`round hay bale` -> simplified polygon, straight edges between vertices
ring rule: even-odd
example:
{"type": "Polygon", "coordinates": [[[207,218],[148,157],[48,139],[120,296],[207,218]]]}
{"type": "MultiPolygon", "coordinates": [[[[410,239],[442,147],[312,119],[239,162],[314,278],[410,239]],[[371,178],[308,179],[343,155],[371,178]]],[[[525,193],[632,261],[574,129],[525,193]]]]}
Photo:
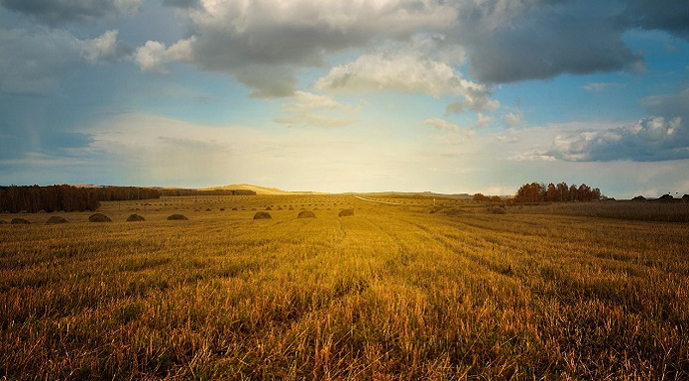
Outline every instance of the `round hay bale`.
{"type": "Polygon", "coordinates": [[[46,224],[54,224],[67,223],[68,221],[64,218],[60,216],[51,216],[46,222],[46,224]]]}
{"type": "Polygon", "coordinates": [[[630,201],[639,202],[645,202],[647,201],[646,198],[640,195],[635,197],[630,201]]]}
{"type": "Polygon", "coordinates": [[[218,210],[222,211],[225,211],[225,208],[221,208],[218,210]]]}
{"type": "Polygon", "coordinates": [[[237,207],[233,207],[232,209],[233,211],[237,211],[239,209],[237,207]]]}
{"type": "Polygon", "coordinates": [[[21,218],[13,218],[10,223],[13,224],[30,224],[31,222],[25,219],[21,218]]]}
{"type": "Polygon", "coordinates": [[[209,212],[210,211],[212,210],[209,208],[208,207],[205,211],[209,212]]]}
{"type": "Polygon", "coordinates": [[[132,222],[145,221],[145,218],[142,216],[138,214],[131,214],[127,219],[126,221],[128,222],[132,222]]]}
{"type": "Polygon", "coordinates": [[[90,222],[112,222],[112,221],[109,217],[104,214],[100,213],[95,213],[90,216],[89,219],[90,222]]]}
{"type": "Polygon", "coordinates": [[[674,200],[673,196],[668,194],[663,194],[658,200],[658,201],[666,203],[673,202],[674,200]]]}
{"type": "Polygon", "coordinates": [[[189,219],[185,216],[181,214],[173,214],[169,216],[168,215],[167,220],[187,220],[189,219]]]}
{"type": "Polygon", "coordinates": [[[305,211],[301,211],[298,215],[298,218],[316,218],[316,216],[313,212],[308,210],[303,210],[305,211]]]}
{"type": "Polygon", "coordinates": [[[273,209],[269,206],[264,209],[267,211],[269,211],[273,209]]]}
{"type": "Polygon", "coordinates": [[[352,209],[344,209],[339,212],[338,217],[341,217],[354,216],[354,210],[352,209]]]}
{"type": "Polygon", "coordinates": [[[272,219],[272,217],[269,213],[262,211],[258,211],[254,216],[253,218],[254,220],[267,219],[272,219]]]}
{"type": "Polygon", "coordinates": [[[689,194],[684,194],[682,198],[683,201],[689,203],[689,194]]]}

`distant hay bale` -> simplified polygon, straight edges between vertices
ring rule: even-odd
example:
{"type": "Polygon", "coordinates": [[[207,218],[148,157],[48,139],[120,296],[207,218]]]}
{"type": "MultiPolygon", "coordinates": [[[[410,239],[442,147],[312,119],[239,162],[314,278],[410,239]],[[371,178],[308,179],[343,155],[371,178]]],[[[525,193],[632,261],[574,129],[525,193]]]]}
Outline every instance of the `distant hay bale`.
{"type": "Polygon", "coordinates": [[[185,216],[181,214],[173,214],[169,216],[168,215],[167,220],[187,220],[189,219],[185,216]]]}
{"type": "Polygon", "coordinates": [[[269,206],[264,209],[268,211],[269,211],[273,209],[269,206]]]}
{"type": "Polygon", "coordinates": [[[646,202],[647,200],[646,198],[640,195],[635,197],[630,201],[637,202],[646,202]]]}
{"type": "Polygon", "coordinates": [[[316,216],[313,212],[308,210],[303,210],[305,211],[301,211],[298,215],[298,218],[316,218],[316,216]]]}
{"type": "Polygon", "coordinates": [[[282,207],[278,207],[277,210],[283,210],[283,208],[282,207]]]}
{"type": "Polygon", "coordinates": [[[682,198],[683,201],[687,203],[689,203],[689,194],[684,194],[682,198]]]}
{"type": "Polygon", "coordinates": [[[126,221],[128,222],[132,222],[145,221],[145,218],[142,216],[138,214],[131,214],[127,219],[126,221]]]}
{"type": "Polygon", "coordinates": [[[272,217],[269,213],[262,211],[258,211],[254,216],[253,218],[254,220],[267,219],[272,219],[272,217]]]}
{"type": "Polygon", "coordinates": [[[90,222],[112,222],[112,221],[109,217],[104,214],[100,213],[95,213],[90,216],[89,219],[90,222]]]}
{"type": "Polygon", "coordinates": [[[218,210],[222,211],[225,211],[225,208],[221,208],[218,210]]]}
{"type": "Polygon", "coordinates": [[[68,221],[64,218],[60,216],[51,216],[46,222],[46,224],[54,224],[67,223],[68,221]]]}
{"type": "Polygon", "coordinates": [[[31,224],[31,222],[25,219],[21,218],[13,218],[10,223],[13,224],[31,224]]]}
{"type": "Polygon", "coordinates": [[[507,214],[507,210],[501,207],[494,207],[489,210],[489,212],[492,214],[507,214]]]}
{"type": "Polygon", "coordinates": [[[664,194],[657,200],[660,202],[668,203],[670,202],[674,202],[674,199],[672,195],[668,194],[664,194]]]}
{"type": "Polygon", "coordinates": [[[212,209],[208,208],[204,211],[210,212],[211,210],[212,209]]]}
{"type": "Polygon", "coordinates": [[[239,209],[237,207],[233,207],[232,209],[233,211],[237,211],[239,209]]]}
{"type": "Polygon", "coordinates": [[[338,217],[341,217],[354,216],[354,210],[352,209],[344,209],[339,212],[338,217]]]}

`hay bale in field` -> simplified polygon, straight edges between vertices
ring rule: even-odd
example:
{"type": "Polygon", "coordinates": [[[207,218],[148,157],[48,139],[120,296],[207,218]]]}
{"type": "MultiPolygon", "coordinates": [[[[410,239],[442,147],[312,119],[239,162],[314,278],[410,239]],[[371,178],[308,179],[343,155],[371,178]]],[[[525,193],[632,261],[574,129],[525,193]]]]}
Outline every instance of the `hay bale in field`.
{"type": "Polygon", "coordinates": [[[494,207],[489,210],[489,213],[494,214],[507,214],[507,210],[502,207],[494,207]]]}
{"type": "Polygon", "coordinates": [[[25,219],[21,218],[13,218],[10,223],[13,224],[31,224],[31,222],[25,219]]]}
{"type": "Polygon", "coordinates": [[[64,218],[60,216],[51,216],[46,222],[46,224],[54,224],[67,223],[68,221],[64,218]]]}
{"type": "Polygon", "coordinates": [[[267,211],[269,211],[273,209],[269,206],[264,209],[267,211]]]}
{"type": "Polygon", "coordinates": [[[262,211],[258,211],[254,216],[253,218],[254,220],[267,219],[272,219],[272,217],[269,213],[262,211]]]}
{"type": "Polygon", "coordinates": [[[283,208],[282,207],[278,207],[277,210],[283,210],[283,208]]]}
{"type": "Polygon", "coordinates": [[[173,214],[169,216],[168,215],[167,220],[187,220],[189,219],[185,216],[181,214],[173,214]]]}
{"type": "Polygon", "coordinates": [[[219,211],[225,211],[225,208],[220,208],[219,211]]]}
{"type": "Polygon", "coordinates": [[[339,212],[338,217],[341,217],[354,216],[354,210],[352,209],[344,209],[339,212]]]}
{"type": "Polygon", "coordinates": [[[131,214],[127,219],[126,221],[128,222],[132,222],[145,221],[145,218],[142,216],[138,214],[131,214]]]}
{"type": "Polygon", "coordinates": [[[658,200],[659,202],[668,203],[674,202],[675,200],[672,195],[668,194],[663,194],[658,200]]]}
{"type": "Polygon", "coordinates": [[[232,211],[236,211],[239,209],[237,207],[233,207],[232,210],[232,211]]]}
{"type": "Polygon", "coordinates": [[[109,217],[104,214],[100,213],[95,213],[90,216],[89,219],[90,222],[112,222],[112,221],[109,217]]]}
{"type": "Polygon", "coordinates": [[[308,210],[303,210],[305,211],[301,211],[298,215],[298,218],[316,218],[316,216],[313,212],[308,210]]]}
{"type": "Polygon", "coordinates": [[[689,194],[684,194],[682,198],[683,201],[687,203],[689,203],[689,194]]]}
{"type": "Polygon", "coordinates": [[[640,195],[635,197],[630,201],[637,202],[646,202],[647,200],[646,198],[640,195]]]}
{"type": "Polygon", "coordinates": [[[208,208],[204,211],[210,212],[211,210],[212,209],[208,208]]]}

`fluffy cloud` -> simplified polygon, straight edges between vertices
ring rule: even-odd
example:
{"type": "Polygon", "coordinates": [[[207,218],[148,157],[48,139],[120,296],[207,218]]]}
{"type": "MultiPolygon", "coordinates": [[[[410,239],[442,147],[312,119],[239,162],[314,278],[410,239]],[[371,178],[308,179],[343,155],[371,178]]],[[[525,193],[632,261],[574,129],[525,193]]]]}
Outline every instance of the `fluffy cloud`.
{"type": "Polygon", "coordinates": [[[167,65],[173,62],[186,62],[191,60],[192,54],[192,50],[191,45],[196,39],[193,37],[187,40],[181,40],[169,47],[162,43],[155,41],[147,41],[145,45],[136,49],[134,56],[134,60],[142,70],[153,71],[161,73],[168,73],[167,65]]]}
{"type": "MultiPolygon", "coordinates": [[[[621,37],[626,30],[639,28],[664,30],[672,34],[686,37],[689,3],[678,1],[666,7],[648,0],[602,3],[589,0],[580,2],[531,0],[493,1],[462,0],[451,2],[436,0],[384,0],[369,2],[300,0],[296,1],[268,0],[243,1],[189,0],[165,0],[164,4],[187,10],[191,24],[190,36],[161,51],[162,42],[148,41],[142,53],[157,53],[160,59],[137,60],[143,69],[164,72],[167,64],[178,61],[189,63],[203,70],[228,74],[255,91],[254,96],[263,97],[291,96],[296,89],[296,77],[304,67],[326,67],[327,55],[349,49],[370,49],[368,53],[349,63],[337,66],[319,82],[318,90],[365,91],[382,89],[396,91],[426,93],[432,95],[455,93],[458,86],[457,63],[449,61],[443,54],[453,55],[458,50],[469,60],[471,73],[482,83],[506,83],[524,80],[552,78],[563,73],[581,74],[624,70],[635,71],[643,69],[643,58],[640,53],[632,52],[621,37]],[[381,51],[380,46],[396,42],[407,43],[433,32],[445,37],[445,44],[436,54],[428,56],[421,50],[398,53],[381,51]],[[166,51],[180,44],[188,45],[188,54],[178,56],[166,51]],[[409,81],[392,78],[394,74],[411,74],[409,81]],[[439,85],[437,80],[448,79],[449,84],[439,85]],[[373,74],[362,69],[377,68],[373,74]],[[424,78],[432,82],[425,85],[420,83],[424,78]]],[[[465,90],[466,99],[452,104],[447,112],[498,108],[484,98],[470,98],[465,90]]]]}
{"type": "Polygon", "coordinates": [[[128,49],[117,40],[117,31],[110,31],[93,40],[81,40],[66,31],[58,30],[42,30],[32,34],[24,30],[0,30],[0,52],[12,52],[0,55],[0,92],[15,93],[43,93],[52,89],[57,85],[60,75],[69,70],[82,59],[92,63],[120,58],[128,54],[128,49]]]}
{"type": "Polygon", "coordinates": [[[283,111],[294,115],[291,116],[273,119],[277,123],[293,125],[311,125],[319,127],[339,127],[351,124],[356,122],[356,116],[360,109],[340,104],[328,96],[314,94],[306,92],[298,91],[295,94],[296,101],[292,103],[284,104],[283,111]],[[336,111],[346,116],[338,118],[321,115],[314,113],[318,110],[325,110],[336,111]]]}
{"type": "MultiPolygon", "coordinates": [[[[324,67],[324,54],[355,47],[362,47],[374,39],[386,38],[397,39],[407,39],[419,31],[444,29],[454,21],[456,10],[440,1],[384,0],[376,2],[354,2],[343,0],[325,2],[313,0],[289,1],[268,0],[227,2],[204,0],[201,7],[191,9],[189,15],[193,25],[194,39],[186,39],[175,44],[188,43],[191,55],[182,57],[181,61],[191,63],[203,70],[230,74],[250,88],[256,90],[255,96],[267,97],[291,95],[295,89],[296,81],[295,76],[302,67],[324,67]],[[276,72],[281,75],[270,75],[276,72]]],[[[165,65],[177,59],[173,56],[169,59],[149,60],[150,66],[140,66],[144,69],[163,71],[165,65]]],[[[166,56],[167,50],[161,50],[150,41],[144,52],[151,51],[154,47],[159,55],[166,56]]]]}
{"type": "Polygon", "coordinates": [[[106,61],[112,61],[131,55],[131,48],[128,46],[117,40],[118,34],[118,30],[113,30],[106,32],[101,36],[91,40],[80,41],[82,46],[81,50],[84,57],[90,64],[106,61]]]}
{"type": "Polygon", "coordinates": [[[503,118],[509,130],[515,129],[517,127],[526,125],[528,123],[524,120],[523,111],[519,109],[513,112],[507,113],[503,118]]]}
{"type": "Polygon", "coordinates": [[[0,0],[0,5],[10,10],[16,11],[32,17],[42,22],[52,25],[68,22],[81,22],[94,20],[107,17],[112,17],[118,14],[136,12],[141,6],[143,0],[0,0]]]}
{"type": "Polygon", "coordinates": [[[390,91],[426,94],[437,98],[443,95],[463,95],[476,90],[480,91],[482,86],[464,79],[449,65],[445,63],[424,58],[414,54],[396,54],[377,53],[361,56],[353,62],[339,66],[333,68],[328,75],[318,80],[315,88],[320,91],[351,93],[375,91],[390,91]]]}
{"type": "Polygon", "coordinates": [[[689,130],[684,129],[681,117],[666,119],[662,117],[651,117],[653,118],[642,119],[632,125],[598,131],[586,131],[573,135],[559,136],[555,139],[552,149],[547,152],[548,155],[566,161],[603,161],[622,160],[645,161],[659,161],[683,159],[689,159],[689,130]]]}

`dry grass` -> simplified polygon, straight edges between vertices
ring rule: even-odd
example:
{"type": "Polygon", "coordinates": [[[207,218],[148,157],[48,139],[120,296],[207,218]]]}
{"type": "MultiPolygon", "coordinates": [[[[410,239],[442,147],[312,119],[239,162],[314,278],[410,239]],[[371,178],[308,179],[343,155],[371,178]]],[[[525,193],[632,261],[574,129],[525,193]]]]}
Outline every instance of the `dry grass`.
{"type": "MultiPolygon", "coordinates": [[[[316,196],[196,197],[162,199],[152,203],[107,203],[104,207],[114,224],[88,224],[88,214],[65,213],[69,225],[0,225],[0,378],[74,379],[95,378],[168,378],[441,379],[487,378],[498,379],[685,379],[689,376],[689,236],[686,224],[618,220],[547,214],[532,214],[428,213],[429,205],[379,206],[345,196],[316,196]],[[321,207],[318,219],[300,219],[288,208],[321,207]],[[253,221],[251,209],[274,205],[272,220],[253,221]],[[177,211],[190,215],[189,221],[166,221],[166,216],[177,211]],[[356,216],[338,219],[338,209],[355,207],[356,216]],[[147,219],[134,225],[124,220],[135,211],[147,219]],[[218,212],[220,206],[237,207],[237,211],[218,212]]],[[[24,215],[33,222],[44,221],[46,215],[24,215]]]]}

